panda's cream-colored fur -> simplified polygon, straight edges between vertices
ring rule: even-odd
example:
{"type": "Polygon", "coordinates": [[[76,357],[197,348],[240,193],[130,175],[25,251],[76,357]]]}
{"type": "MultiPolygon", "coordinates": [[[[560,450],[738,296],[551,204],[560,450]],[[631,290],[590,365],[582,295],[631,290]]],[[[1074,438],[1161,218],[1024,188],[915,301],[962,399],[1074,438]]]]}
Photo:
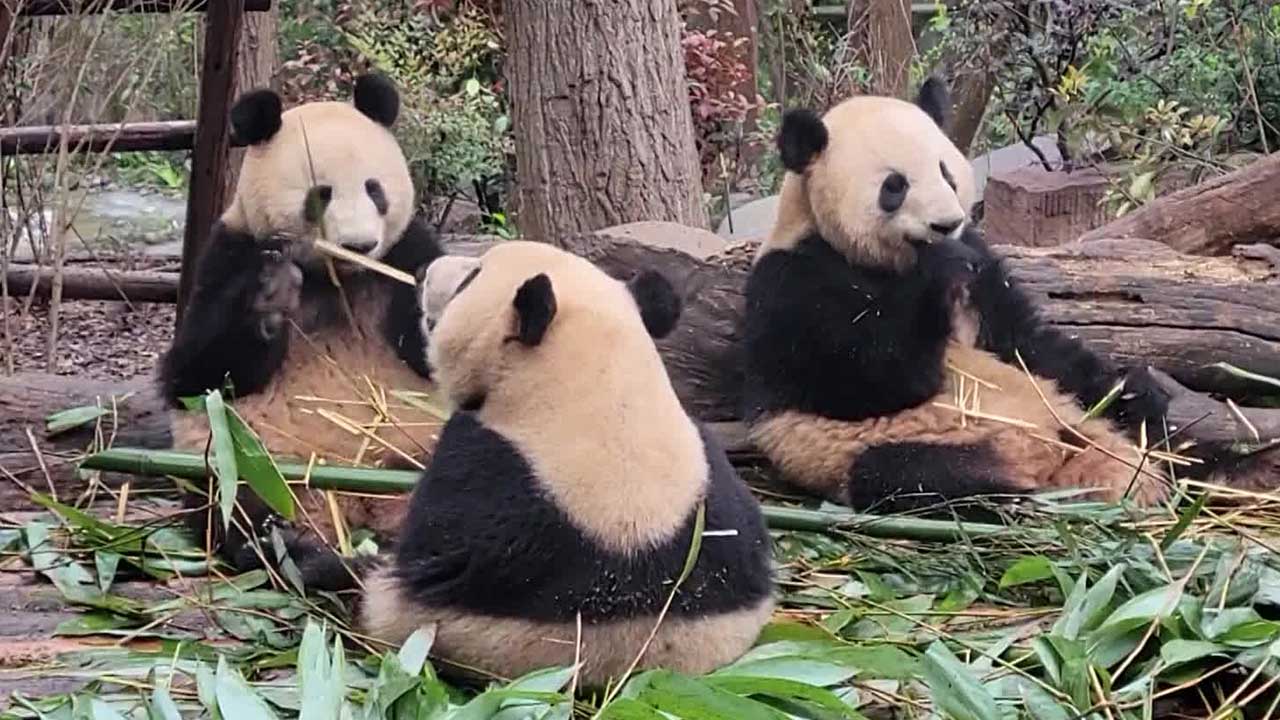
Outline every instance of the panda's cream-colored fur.
{"type": "MultiPolygon", "coordinates": [[[[594,624],[583,624],[580,639],[576,623],[548,623],[501,617],[487,617],[446,609],[425,607],[407,597],[386,570],[374,573],[367,581],[362,631],[396,647],[423,625],[436,624],[432,654],[453,664],[492,674],[501,674],[497,669],[485,666],[487,658],[502,657],[508,679],[542,668],[571,666],[577,658],[582,664],[579,681],[586,686],[598,686],[622,676],[653,630],[656,618],[648,617],[594,624]]],[[[662,667],[690,674],[707,673],[742,655],[752,645],[773,611],[773,600],[765,600],[746,610],[690,620],[677,617],[664,618],[638,667],[662,667]]]]}
{"type": "Polygon", "coordinates": [[[292,238],[305,238],[315,234],[315,228],[307,223],[302,212],[309,189],[318,185],[329,185],[333,190],[322,224],[326,239],[338,245],[357,243],[361,252],[378,259],[400,238],[413,216],[414,191],[406,160],[392,132],[360,112],[349,102],[328,101],[308,103],[290,109],[281,114],[281,128],[269,141],[246,148],[234,199],[221,218],[228,227],[265,238],[274,234],[292,238]],[[371,177],[381,182],[388,205],[386,215],[380,215],[367,196],[364,184],[371,177]],[[373,248],[362,246],[372,240],[377,240],[373,248]]]}
{"type": "MultiPolygon", "coordinates": [[[[444,394],[457,405],[480,393],[486,399],[476,415],[484,426],[502,435],[525,457],[541,487],[577,529],[604,548],[620,553],[643,553],[675,537],[708,490],[709,463],[698,429],[683,410],[627,287],[579,257],[540,243],[512,241],[495,246],[478,260],[445,256],[428,267],[421,292],[436,318],[429,349],[430,364],[444,394]],[[531,347],[515,340],[519,320],[511,302],[521,284],[540,272],[549,277],[556,299],[555,318],[539,343],[531,347]],[[477,265],[480,272],[440,310],[439,305],[477,265]]],[[[359,616],[363,633],[396,646],[423,624],[437,623],[433,651],[446,661],[511,676],[544,667],[569,665],[580,658],[582,684],[599,685],[621,676],[655,626],[656,615],[584,624],[579,638],[576,624],[490,616],[425,605],[408,595],[391,566],[371,572],[359,616]],[[502,668],[485,667],[486,659],[501,658],[502,668]]],[[[700,674],[730,662],[748,650],[774,609],[771,596],[740,611],[694,618],[666,617],[640,665],[700,674]]]]}
{"type": "MultiPolygon", "coordinates": [[[[487,398],[478,415],[483,424],[506,437],[528,458],[558,505],[602,545],[617,550],[646,546],[664,539],[681,526],[705,489],[707,465],[700,435],[680,404],[655,346],[644,327],[627,287],[580,258],[542,243],[506,241],[482,256],[479,272],[463,293],[447,304],[431,336],[429,357],[440,388],[455,403],[481,392],[487,398]],[[558,302],[555,320],[540,344],[532,348],[504,340],[514,332],[515,313],[510,300],[522,283],[538,271],[549,276],[558,302]],[[632,484],[601,493],[601,478],[658,477],[662,482],[632,484]]],[[[449,273],[449,257],[428,267],[426,287],[431,288],[435,276],[449,273]]]]}
{"type": "MultiPolygon", "coordinates": [[[[1037,392],[1026,372],[975,346],[980,321],[961,295],[953,309],[953,337],[945,356],[949,377],[938,397],[917,407],[885,417],[849,422],[792,412],[770,414],[752,424],[751,438],[786,475],[812,491],[830,496],[846,494],[849,471],[856,457],[869,448],[891,442],[990,442],[1001,461],[1019,470],[1025,489],[1095,487],[1099,499],[1117,500],[1127,492],[1140,503],[1153,503],[1163,498],[1167,489],[1149,460],[1139,473],[1140,458],[1129,441],[1107,419],[1086,419],[1077,402],[1048,379],[1036,378],[1037,392]],[[1073,445],[1095,445],[1083,451],[1066,448],[1060,438],[1066,435],[1073,445]],[[1089,440],[1086,444],[1061,426],[1064,422],[1089,440]]],[[[909,237],[927,238],[929,223],[948,223],[968,216],[976,199],[972,165],[919,105],[891,97],[864,96],[847,99],[821,117],[828,134],[828,144],[801,175],[788,171],[783,183],[775,225],[756,256],[757,260],[772,249],[790,249],[815,230],[852,263],[910,273],[917,257],[909,237]],[[904,174],[911,186],[901,210],[887,216],[877,205],[882,179],[893,171],[904,174]],[[944,164],[955,187],[941,173],[944,164]]]]}
{"type": "Polygon", "coordinates": [[[813,162],[803,176],[789,171],[784,177],[775,225],[758,252],[792,247],[815,229],[852,262],[904,271],[915,263],[915,252],[906,237],[928,235],[928,223],[966,218],[975,202],[976,192],[972,168],[966,157],[948,140],[928,115],[915,104],[890,97],[864,96],[851,98],[830,109],[823,117],[829,136],[827,147],[813,162]],[[882,179],[890,170],[903,174],[911,185],[904,206],[887,219],[877,206],[882,179]],[[945,181],[938,164],[944,163],[956,185],[955,190],[945,181]]]}
{"type": "Polygon", "coordinates": [[[931,401],[893,415],[856,422],[840,421],[797,412],[778,413],[752,425],[750,439],[789,477],[817,493],[842,492],[855,459],[872,446],[897,442],[941,442],[957,444],[989,441],[1003,462],[1020,469],[1023,490],[1084,488],[1096,490],[1091,499],[1117,501],[1128,491],[1141,503],[1155,502],[1163,497],[1163,485],[1152,475],[1154,468],[1104,418],[1085,419],[1083,409],[1050,380],[1031,377],[985,352],[954,343],[946,356],[954,370],[948,373],[944,391],[931,401]],[[1059,439],[1065,424],[1089,440],[1091,446],[1071,436],[1071,444],[1059,439]]]}

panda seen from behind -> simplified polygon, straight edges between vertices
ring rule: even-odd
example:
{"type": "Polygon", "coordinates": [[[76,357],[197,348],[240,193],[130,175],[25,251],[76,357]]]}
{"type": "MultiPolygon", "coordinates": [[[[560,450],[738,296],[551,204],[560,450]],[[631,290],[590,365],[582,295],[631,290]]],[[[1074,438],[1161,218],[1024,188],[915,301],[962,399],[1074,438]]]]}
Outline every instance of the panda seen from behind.
{"type": "MultiPolygon", "coordinates": [[[[247,145],[234,198],[215,226],[193,275],[195,283],[172,345],[162,359],[159,375],[162,394],[174,406],[174,445],[183,450],[204,450],[209,434],[204,412],[179,412],[181,399],[230,386],[235,408],[275,456],[343,463],[411,465],[402,454],[414,459],[426,456],[442,422],[427,411],[396,401],[390,391],[420,389],[428,376],[415,287],[349,262],[327,259],[311,242],[316,236],[411,274],[443,254],[433,231],[415,212],[414,190],[406,160],[390,129],[400,110],[396,87],[379,75],[364,75],[355,82],[353,102],[312,102],[284,111],[280,97],[270,90],[252,90],[239,98],[230,112],[232,132],[247,145]]],[[[403,500],[348,497],[331,507],[320,492],[299,490],[306,522],[333,544],[336,540],[334,513],[340,509],[346,523],[394,534],[404,506],[403,500]]],[[[257,565],[256,551],[234,525],[223,548],[241,569],[257,565]]],[[[252,492],[238,494],[256,534],[261,535],[272,516],[252,492]]],[[[220,530],[221,523],[206,523],[207,513],[190,515],[198,534],[220,530]]]]}
{"type": "Polygon", "coordinates": [[[1128,493],[1140,503],[1158,502],[1166,492],[1161,472],[1153,462],[1141,467],[1132,441],[1145,431],[1152,443],[1162,437],[1166,397],[1143,370],[1126,374],[1045,323],[968,220],[975,193],[972,167],[943,131],[947,94],[938,79],[929,79],[914,103],[887,97],[855,96],[820,116],[804,109],[785,114],[778,140],[785,176],[775,228],[761,247],[747,281],[743,339],[746,413],[753,439],[787,480],[829,499],[862,508],[901,510],[978,494],[1015,494],[1050,488],[1095,488],[1095,499],[1117,500],[1128,493]],[[1085,416],[1123,378],[1126,388],[1100,418],[1085,416]]]}
{"type": "Polygon", "coordinates": [[[770,541],[758,505],[711,434],[687,415],[675,394],[653,340],[673,330],[681,303],[663,276],[647,271],[625,285],[586,260],[543,243],[507,241],[477,259],[448,256],[429,266],[420,282],[432,372],[455,410],[440,436],[431,464],[418,483],[392,560],[364,571],[360,616],[361,632],[397,646],[422,624],[437,624],[433,653],[447,662],[510,678],[543,667],[573,664],[581,616],[581,681],[588,686],[620,678],[643,645],[687,560],[699,506],[705,507],[705,529],[697,559],[640,665],[698,673],[730,662],[750,647],[773,608],[770,541]]]}

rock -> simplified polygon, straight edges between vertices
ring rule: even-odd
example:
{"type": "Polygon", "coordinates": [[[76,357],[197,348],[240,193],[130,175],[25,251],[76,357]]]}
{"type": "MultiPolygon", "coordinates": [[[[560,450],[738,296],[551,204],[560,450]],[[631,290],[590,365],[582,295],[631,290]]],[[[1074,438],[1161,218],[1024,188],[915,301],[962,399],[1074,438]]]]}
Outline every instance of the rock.
{"type": "Polygon", "coordinates": [[[775,221],[779,196],[773,195],[748,202],[734,209],[718,226],[716,232],[721,237],[736,240],[762,239],[768,235],[775,221]]]}
{"type": "Polygon", "coordinates": [[[1034,247],[1054,246],[1073,241],[1088,231],[1101,226],[1107,222],[1106,208],[1101,202],[1109,187],[1108,178],[1096,168],[1083,168],[1072,171],[1047,171],[1037,164],[1001,172],[991,177],[984,201],[983,226],[992,242],[1001,244],[1034,247]]]}
{"type": "Polygon", "coordinates": [[[594,234],[616,239],[622,239],[655,248],[674,249],[703,260],[723,250],[728,243],[723,237],[706,230],[666,221],[640,221],[611,227],[600,230],[594,234]]]}
{"type": "MultiPolygon", "coordinates": [[[[484,214],[478,204],[472,201],[464,199],[457,199],[449,207],[448,214],[440,222],[439,232],[453,234],[470,234],[479,232],[482,226],[484,214]]],[[[443,212],[446,203],[442,203],[436,208],[437,212],[443,212]]]]}
{"type": "MultiPolygon", "coordinates": [[[[1011,145],[997,149],[979,156],[972,161],[975,178],[975,185],[978,201],[983,199],[988,179],[995,175],[1039,164],[1039,159],[1022,141],[1011,145]]],[[[1057,167],[1062,162],[1054,137],[1047,135],[1042,135],[1033,139],[1033,144],[1043,152],[1052,166],[1057,167]]]]}

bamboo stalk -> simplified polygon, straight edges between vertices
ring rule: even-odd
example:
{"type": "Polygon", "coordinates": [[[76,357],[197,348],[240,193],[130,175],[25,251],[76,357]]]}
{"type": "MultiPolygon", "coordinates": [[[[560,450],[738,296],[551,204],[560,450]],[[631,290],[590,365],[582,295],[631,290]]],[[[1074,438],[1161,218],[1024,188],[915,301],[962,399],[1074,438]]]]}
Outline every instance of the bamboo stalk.
{"type": "Polygon", "coordinates": [[[388,265],[347,249],[343,247],[321,239],[315,239],[314,243],[315,247],[328,255],[360,265],[366,268],[383,274],[411,286],[416,286],[416,279],[411,275],[388,265]]]}
{"type": "MultiPolygon", "coordinates": [[[[996,524],[970,523],[960,524],[954,521],[872,515],[841,511],[812,510],[763,504],[762,511],[768,525],[772,529],[820,532],[848,531],[871,537],[936,542],[952,542],[963,538],[989,537],[1010,532],[1010,528],[996,524]]],[[[420,473],[413,471],[326,465],[278,461],[277,466],[286,480],[308,480],[311,488],[352,492],[399,494],[411,492],[420,473]]],[[[81,464],[81,468],[151,476],[169,475],[192,480],[204,479],[207,474],[207,463],[203,455],[166,450],[112,448],[86,457],[81,464]]]]}

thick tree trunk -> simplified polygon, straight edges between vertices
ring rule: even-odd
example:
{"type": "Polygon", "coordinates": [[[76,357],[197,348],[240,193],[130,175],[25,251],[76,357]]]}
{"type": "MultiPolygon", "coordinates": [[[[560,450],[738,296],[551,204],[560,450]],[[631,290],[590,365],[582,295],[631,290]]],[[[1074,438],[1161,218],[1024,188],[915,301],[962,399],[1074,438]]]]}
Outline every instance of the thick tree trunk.
{"type": "MultiPolygon", "coordinates": [[[[253,89],[266,87],[277,88],[277,75],[279,67],[278,36],[278,14],[279,2],[274,2],[268,11],[247,13],[239,45],[239,58],[236,81],[233,91],[235,95],[253,89]]],[[[233,197],[245,149],[233,147],[230,152],[225,195],[228,201],[233,197]]]]}
{"type": "Polygon", "coordinates": [[[554,242],[567,233],[588,231],[636,220],[669,220],[700,227],[707,226],[679,38],[680,21],[674,0],[616,0],[586,3],[569,0],[511,0],[504,7],[513,126],[515,130],[519,228],[528,237],[554,242]]]}
{"type": "Polygon", "coordinates": [[[908,87],[910,66],[916,52],[911,20],[911,0],[850,0],[848,7],[849,42],[854,52],[854,59],[871,72],[867,93],[903,97],[908,87]]]}
{"type": "Polygon", "coordinates": [[[1159,241],[1181,252],[1198,255],[1230,255],[1234,244],[1268,242],[1275,245],[1280,243],[1280,152],[1262,158],[1239,170],[1154,200],[1140,208],[1083,236],[1081,240],[1104,238],[1142,238],[1159,241]]]}

